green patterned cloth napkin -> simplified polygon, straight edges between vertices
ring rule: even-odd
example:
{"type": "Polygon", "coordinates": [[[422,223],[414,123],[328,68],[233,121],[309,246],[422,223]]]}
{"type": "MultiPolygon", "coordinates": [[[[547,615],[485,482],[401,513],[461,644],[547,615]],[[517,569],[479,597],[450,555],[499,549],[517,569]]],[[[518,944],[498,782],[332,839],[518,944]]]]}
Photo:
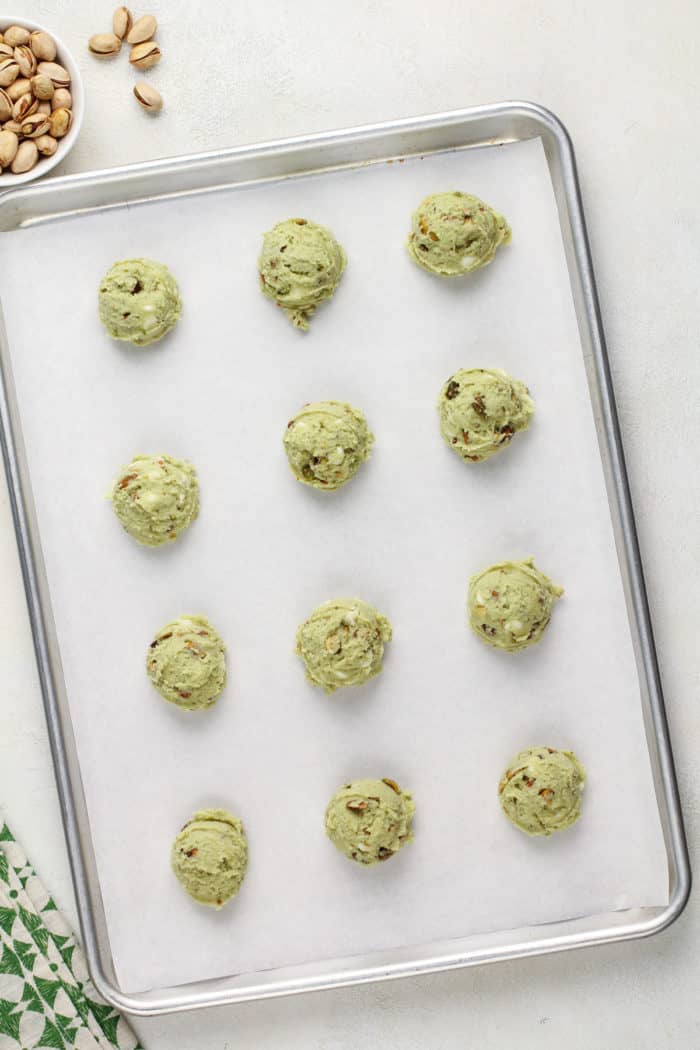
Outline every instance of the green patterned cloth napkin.
{"type": "Polygon", "coordinates": [[[71,931],[5,823],[0,817],[0,1050],[115,1050],[142,1050],[137,1038],[124,1018],[101,998],[90,981],[83,955],[71,931]]]}

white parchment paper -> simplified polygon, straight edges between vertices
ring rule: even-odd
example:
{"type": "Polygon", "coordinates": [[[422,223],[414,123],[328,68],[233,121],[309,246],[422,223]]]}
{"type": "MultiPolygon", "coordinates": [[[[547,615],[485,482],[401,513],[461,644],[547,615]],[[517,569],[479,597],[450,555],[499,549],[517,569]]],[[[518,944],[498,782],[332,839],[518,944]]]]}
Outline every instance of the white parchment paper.
{"type": "Polygon", "coordinates": [[[667,901],[667,870],[642,723],[638,683],[553,194],[541,145],[532,141],[114,211],[12,233],[0,238],[1,291],[39,520],[115,964],[123,990],[130,991],[667,901]],[[389,616],[395,630],[382,675],[366,687],[329,698],[307,684],[293,649],[296,627],[319,602],[338,595],[362,596],[389,616]],[[529,385],[538,410],[533,424],[501,457],[470,469],[440,441],[435,404],[441,384],[459,366],[503,367],[529,385]],[[491,267],[465,281],[441,282],[415,267],[403,249],[412,210],[425,194],[452,187],[477,193],[508,216],[514,237],[491,267]],[[257,289],[255,265],[262,231],[294,214],[330,225],[350,257],[339,291],[301,335],[257,289]],[[566,590],[542,644],[515,657],[486,648],[465,626],[468,576],[493,561],[529,556],[566,590]],[[201,475],[201,516],[186,535],[166,549],[141,549],[123,533],[104,497],[119,469],[134,453],[163,451],[192,460],[201,475]],[[534,742],[575,749],[588,770],[583,819],[572,831],[549,840],[531,840],[510,827],[497,806],[497,782],[511,755],[534,742]],[[306,400],[346,399],[364,410],[377,439],[372,458],[349,487],[335,494],[310,492],[293,480],[280,443],[287,421],[306,400]],[[323,836],[327,798],[347,778],[391,776],[413,791],[417,806],[414,843],[389,863],[367,871],[348,862],[323,836]],[[160,700],[143,672],[146,648],[158,626],[183,612],[208,615],[228,645],[230,683],[214,711],[183,713],[160,700]],[[177,276],[186,306],[176,332],[152,349],[127,349],[104,336],[96,315],[96,285],[113,260],[142,255],[165,261],[177,276]],[[169,868],[170,841],[194,809],[222,805],[243,817],[250,840],[250,867],[240,895],[219,914],[197,906],[181,891],[169,868]]]}

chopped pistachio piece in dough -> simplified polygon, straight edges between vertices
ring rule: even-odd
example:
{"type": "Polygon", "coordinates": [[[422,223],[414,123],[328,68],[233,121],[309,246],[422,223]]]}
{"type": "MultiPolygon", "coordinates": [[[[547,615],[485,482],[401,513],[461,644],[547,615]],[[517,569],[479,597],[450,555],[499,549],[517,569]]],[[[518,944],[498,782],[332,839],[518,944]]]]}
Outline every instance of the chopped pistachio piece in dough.
{"type": "Polygon", "coordinates": [[[142,346],[150,344],[160,339],[174,327],[181,315],[182,305],[178,285],[172,274],[165,265],[148,259],[138,258],[119,261],[114,264],[102,279],[99,290],[99,316],[108,333],[112,338],[142,346]]]}
{"type": "Polygon", "coordinates": [[[303,218],[292,218],[279,223],[264,235],[262,251],[258,264],[261,291],[284,310],[288,318],[295,327],[305,330],[309,329],[309,320],[319,304],[331,297],[336,289],[346,265],[346,255],[329,229],[303,218]]]}
{"type": "Polygon", "coordinates": [[[581,797],[586,778],[585,769],[573,753],[543,746],[526,748],[512,759],[499,785],[499,800],[504,813],[513,824],[529,835],[544,836],[567,829],[579,819],[581,811],[581,797]]]}
{"type": "Polygon", "coordinates": [[[508,561],[491,566],[470,578],[467,607],[470,625],[476,634],[487,644],[506,651],[515,652],[539,642],[550,620],[554,601],[563,594],[563,590],[535,567],[533,558],[518,562],[508,561]]]}
{"type": "Polygon", "coordinates": [[[156,689],[164,699],[188,710],[204,709],[213,705],[225,686],[226,680],[225,646],[215,629],[203,616],[182,616],[167,624],[158,631],[147,652],[146,667],[148,675],[156,689]]]}
{"type": "Polygon", "coordinates": [[[458,191],[436,193],[425,198],[413,214],[407,250],[416,263],[432,273],[446,277],[464,276],[492,262],[498,246],[511,242],[511,230],[505,218],[476,196],[458,191]]]}
{"type": "Polygon", "coordinates": [[[296,651],[304,663],[308,680],[321,687],[329,694],[339,688],[363,684],[381,672],[385,644],[392,639],[392,629],[388,619],[363,600],[337,598],[319,605],[297,631],[296,651]]]}
{"type": "Polygon", "coordinates": [[[438,402],[441,434],[448,446],[466,462],[480,462],[505,449],[517,432],[528,428],[534,413],[534,405],[526,386],[501,369],[459,369],[442,386],[438,402]]]}
{"type": "Polygon", "coordinates": [[[199,511],[198,481],[195,469],[190,463],[162,454],[156,456],[138,455],[126,466],[122,467],[111,494],[114,511],[125,530],[141,545],[156,546],[174,540],[197,518],[199,511]]]}
{"type": "Polygon", "coordinates": [[[196,812],[175,838],[171,852],[171,865],[174,873],[185,890],[195,901],[218,909],[228,900],[238,893],[246,872],[248,856],[247,842],[242,822],[223,809],[207,809],[196,812]]]}
{"type": "Polygon", "coordinates": [[[415,808],[410,792],[402,790],[394,780],[386,778],[381,780],[361,779],[343,785],[330,800],[326,811],[325,824],[327,835],[340,852],[361,865],[372,865],[390,858],[412,839],[412,824],[415,808]]]}
{"type": "Polygon", "coordinates": [[[324,401],[307,404],[288,424],[283,439],[284,446],[290,466],[298,481],[319,489],[334,490],[346,484],[355,474],[363,462],[368,459],[374,439],[362,412],[346,403],[335,401],[324,401]]]}

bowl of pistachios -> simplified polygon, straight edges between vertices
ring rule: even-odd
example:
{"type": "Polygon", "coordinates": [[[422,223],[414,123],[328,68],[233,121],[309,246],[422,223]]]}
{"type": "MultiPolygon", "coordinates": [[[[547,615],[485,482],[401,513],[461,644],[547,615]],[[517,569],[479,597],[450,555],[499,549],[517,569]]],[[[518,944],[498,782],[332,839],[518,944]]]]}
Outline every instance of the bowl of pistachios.
{"type": "Polygon", "coordinates": [[[81,76],[73,57],[53,31],[23,17],[6,16],[0,13],[0,192],[46,174],[65,158],[78,137],[84,113],[84,94],[81,76]]]}

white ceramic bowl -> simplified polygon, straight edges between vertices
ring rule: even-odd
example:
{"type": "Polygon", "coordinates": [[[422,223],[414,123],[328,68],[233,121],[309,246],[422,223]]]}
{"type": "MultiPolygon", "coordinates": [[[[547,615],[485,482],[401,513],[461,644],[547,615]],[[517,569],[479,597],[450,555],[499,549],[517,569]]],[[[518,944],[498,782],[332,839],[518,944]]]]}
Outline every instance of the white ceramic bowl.
{"type": "Polygon", "coordinates": [[[67,135],[58,140],[59,144],[56,153],[49,157],[41,157],[33,169],[23,174],[14,174],[7,168],[0,176],[0,192],[41,177],[50,171],[63,161],[72,148],[80,132],[84,114],[85,102],[82,78],[74,58],[52,28],[30,20],[22,16],[5,15],[0,12],[0,28],[5,29],[12,25],[22,26],[31,31],[44,31],[54,39],[57,47],[56,61],[66,69],[71,78],[72,111],[73,115],[72,125],[67,135]]]}

